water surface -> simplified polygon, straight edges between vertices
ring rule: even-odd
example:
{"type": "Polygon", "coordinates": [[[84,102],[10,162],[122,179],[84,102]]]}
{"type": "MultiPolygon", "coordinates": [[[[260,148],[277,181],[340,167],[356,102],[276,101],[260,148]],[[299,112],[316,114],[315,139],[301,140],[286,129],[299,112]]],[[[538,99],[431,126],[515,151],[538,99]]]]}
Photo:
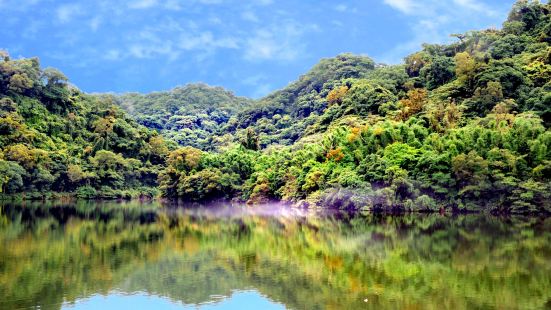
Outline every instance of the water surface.
{"type": "Polygon", "coordinates": [[[251,207],[226,205],[188,208],[135,203],[79,203],[67,204],[6,204],[0,207],[0,309],[336,309],[551,309],[551,219],[514,217],[419,215],[389,216],[291,209],[276,205],[251,207]]]}

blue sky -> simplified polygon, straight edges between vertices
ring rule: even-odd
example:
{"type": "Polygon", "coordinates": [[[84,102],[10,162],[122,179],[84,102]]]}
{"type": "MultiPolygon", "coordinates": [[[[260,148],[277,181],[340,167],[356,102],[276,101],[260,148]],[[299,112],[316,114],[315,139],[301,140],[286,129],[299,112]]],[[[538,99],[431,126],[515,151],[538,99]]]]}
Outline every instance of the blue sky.
{"type": "Polygon", "coordinates": [[[0,0],[0,49],[6,49],[14,58],[39,56],[42,66],[58,67],[81,89],[88,92],[147,92],[170,89],[176,86],[194,82],[203,82],[228,88],[239,95],[259,97],[286,85],[305,72],[322,58],[348,52],[368,55],[378,62],[399,63],[406,55],[419,49],[423,42],[442,43],[451,41],[449,34],[491,27],[500,27],[515,0],[351,0],[347,1],[275,0],[120,0],[116,1],[0,0]]]}

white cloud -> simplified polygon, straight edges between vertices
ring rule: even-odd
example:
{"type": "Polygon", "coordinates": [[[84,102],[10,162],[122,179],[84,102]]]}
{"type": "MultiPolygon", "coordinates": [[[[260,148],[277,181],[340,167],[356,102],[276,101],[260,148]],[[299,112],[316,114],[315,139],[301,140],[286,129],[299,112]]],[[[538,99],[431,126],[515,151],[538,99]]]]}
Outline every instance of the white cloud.
{"type": "Polygon", "coordinates": [[[346,5],[342,4],[338,5],[335,7],[335,11],[336,10],[340,12],[344,12],[349,8],[346,5]]]}
{"type": "Polygon", "coordinates": [[[0,0],[0,8],[5,9],[3,10],[23,11],[27,11],[31,9],[36,5],[40,3],[43,0],[0,0]]]}
{"type": "Polygon", "coordinates": [[[89,25],[90,29],[94,32],[97,31],[101,24],[102,20],[100,16],[95,16],[89,21],[89,25]]]}
{"type": "Polygon", "coordinates": [[[493,16],[498,13],[480,0],[447,0],[449,1],[433,0],[383,0],[383,3],[403,13],[411,15],[427,16],[432,15],[439,15],[443,13],[450,14],[448,13],[463,14],[468,14],[474,12],[482,13],[487,16],[493,16]]]}
{"type": "Polygon", "coordinates": [[[36,20],[32,20],[27,23],[27,24],[22,33],[23,38],[32,39],[36,38],[36,37],[40,30],[44,27],[44,23],[41,21],[36,20]]]}
{"type": "Polygon", "coordinates": [[[264,96],[268,94],[273,90],[273,86],[268,81],[270,80],[269,77],[264,74],[258,74],[256,75],[252,75],[245,78],[241,80],[241,84],[249,87],[250,88],[254,89],[251,95],[254,98],[259,98],[264,96]]]}
{"type": "Polygon", "coordinates": [[[223,0],[198,0],[199,3],[204,4],[219,4],[223,3],[223,0]]]}
{"type": "Polygon", "coordinates": [[[72,20],[76,15],[80,15],[82,12],[82,8],[80,5],[76,4],[68,4],[60,6],[59,6],[56,11],[56,15],[57,19],[60,23],[66,23],[72,20]]]}
{"type": "Polygon", "coordinates": [[[210,24],[215,25],[220,25],[222,24],[222,20],[219,17],[213,16],[208,19],[208,20],[210,24]]]}
{"type": "Polygon", "coordinates": [[[246,11],[241,14],[242,19],[247,21],[254,22],[259,22],[259,19],[255,13],[251,11],[246,11]]]}
{"type": "Polygon", "coordinates": [[[260,29],[255,32],[252,37],[246,40],[244,54],[244,58],[250,61],[274,60],[287,61],[291,61],[297,59],[306,46],[301,41],[302,36],[307,32],[317,30],[317,25],[299,25],[291,21],[280,21],[280,24],[274,24],[267,28],[260,29]]]}
{"type": "Polygon", "coordinates": [[[118,60],[122,58],[122,54],[119,50],[113,49],[109,50],[103,55],[103,57],[104,59],[109,60],[118,60]]]}
{"type": "Polygon", "coordinates": [[[188,34],[183,34],[180,38],[178,46],[182,49],[187,50],[195,50],[199,49],[211,51],[220,48],[224,48],[233,49],[238,48],[237,40],[230,37],[215,39],[211,32],[204,32],[198,35],[188,34]]]}
{"type": "Polygon", "coordinates": [[[341,21],[337,20],[331,20],[331,23],[337,27],[343,27],[344,25],[341,21]]]}
{"type": "Polygon", "coordinates": [[[164,7],[169,10],[173,10],[177,11],[181,9],[181,6],[178,0],[168,0],[164,3],[164,7]]]}
{"type": "Polygon", "coordinates": [[[273,2],[273,0],[254,0],[253,2],[258,5],[271,5],[273,2]]]}
{"type": "Polygon", "coordinates": [[[128,7],[132,9],[145,9],[154,7],[158,4],[157,0],[140,0],[136,1],[130,1],[132,2],[128,3],[128,7]]]}
{"type": "Polygon", "coordinates": [[[415,1],[411,0],[384,0],[384,3],[404,13],[409,14],[413,12],[416,7],[415,1]]]}
{"type": "Polygon", "coordinates": [[[448,1],[434,0],[383,0],[382,2],[405,14],[409,15],[408,19],[409,23],[407,27],[410,39],[398,45],[378,59],[385,62],[394,63],[399,63],[403,57],[411,53],[420,49],[423,43],[444,43],[452,41],[448,34],[452,33],[466,31],[463,29],[473,30],[477,28],[491,27],[496,25],[487,25],[489,19],[502,21],[506,14],[504,10],[508,9],[508,6],[500,6],[491,7],[480,0],[452,0],[448,1]],[[499,11],[494,7],[500,7],[499,11]]]}
{"type": "Polygon", "coordinates": [[[476,0],[453,0],[454,3],[462,7],[470,10],[484,13],[490,16],[497,14],[497,12],[489,7],[485,4],[480,1],[476,0]]]}

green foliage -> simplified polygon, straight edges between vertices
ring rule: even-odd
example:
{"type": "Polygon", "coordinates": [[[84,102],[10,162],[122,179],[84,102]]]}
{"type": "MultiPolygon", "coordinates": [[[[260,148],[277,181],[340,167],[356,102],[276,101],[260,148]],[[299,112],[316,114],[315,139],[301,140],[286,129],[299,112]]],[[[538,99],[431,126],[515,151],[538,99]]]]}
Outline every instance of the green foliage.
{"type": "Polygon", "coordinates": [[[114,98],[115,102],[124,109],[140,123],[149,128],[158,130],[168,138],[175,141],[184,146],[191,146],[205,150],[214,150],[218,146],[225,146],[225,142],[214,137],[221,134],[223,129],[235,122],[235,115],[252,104],[252,100],[236,96],[232,93],[219,87],[213,87],[203,84],[191,84],[182,87],[178,87],[168,92],[157,92],[146,95],[131,93],[114,98]]]}
{"type": "Polygon", "coordinates": [[[426,82],[427,88],[430,90],[434,89],[448,82],[454,77],[455,73],[455,63],[452,58],[439,56],[434,58],[429,64],[423,67],[420,71],[420,75],[426,82]]]}
{"type": "MultiPolygon", "coordinates": [[[[158,204],[129,203],[79,202],[70,205],[46,203],[11,204],[0,207],[0,259],[4,267],[0,275],[0,299],[4,309],[38,308],[59,309],[69,304],[94,305],[82,299],[104,293],[106,302],[115,286],[115,295],[149,292],[193,308],[219,301],[218,297],[253,288],[282,307],[293,309],[406,309],[410,308],[429,309],[546,309],[551,295],[551,220],[537,217],[467,215],[447,216],[421,214],[393,216],[375,214],[353,215],[347,212],[308,212],[306,217],[301,210],[270,208],[270,214],[243,208],[234,209],[229,203],[213,210],[195,209],[163,210],[158,204]]],[[[338,189],[326,202],[335,204],[352,193],[338,189]]],[[[422,196],[412,205],[420,208],[433,207],[430,197],[422,196]]]]}
{"type": "Polygon", "coordinates": [[[76,197],[83,199],[92,199],[98,197],[97,192],[95,188],[91,186],[81,186],[76,189],[76,197]]]}
{"type": "Polygon", "coordinates": [[[544,5],[533,2],[520,1],[515,7],[502,31],[490,30],[457,35],[461,42],[448,45],[424,45],[422,51],[407,57],[405,66],[388,66],[372,67],[349,55],[323,61],[294,84],[265,98],[238,116],[236,135],[243,146],[256,152],[258,143],[264,150],[256,153],[248,166],[251,170],[234,178],[221,176],[228,174],[219,163],[227,151],[204,156],[212,161],[204,161],[198,170],[169,178],[173,183],[191,177],[192,182],[182,183],[188,197],[205,192],[204,186],[195,179],[202,179],[211,189],[227,191],[216,196],[240,197],[255,204],[270,199],[282,199],[303,204],[327,204],[335,207],[380,210],[434,211],[438,210],[534,213],[549,211],[549,165],[551,161],[549,125],[548,82],[549,46],[541,43],[549,11],[544,5]],[[291,147],[271,146],[275,143],[285,145],[295,142],[291,147]],[[213,171],[219,171],[220,177],[215,178],[213,171]]]}
{"type": "Polygon", "coordinates": [[[260,203],[275,199],[304,204],[332,204],[346,208],[399,211],[433,211],[437,210],[534,213],[549,212],[551,157],[551,85],[550,9],[548,4],[522,0],[516,3],[502,30],[485,30],[453,35],[460,41],[447,45],[424,44],[422,50],[407,57],[404,65],[390,66],[375,63],[368,57],[345,54],[323,60],[290,85],[256,101],[238,97],[220,88],[199,84],[146,95],[86,95],[68,84],[67,78],[55,69],[41,70],[37,59],[11,60],[6,54],[0,57],[0,178],[3,192],[13,193],[30,192],[38,194],[79,190],[87,197],[120,198],[157,186],[161,196],[194,201],[228,198],[260,203]],[[138,121],[131,120],[117,105],[121,107],[138,121]]]}
{"type": "MultiPolygon", "coordinates": [[[[52,192],[75,192],[78,197],[95,198],[97,193],[115,189],[119,191],[146,186],[156,186],[158,170],[164,164],[168,146],[156,133],[141,126],[124,114],[113,102],[113,98],[109,96],[92,96],[84,94],[68,83],[68,79],[58,70],[51,68],[41,70],[37,59],[12,60],[5,55],[0,62],[0,177],[2,192],[14,196],[24,192],[27,199],[49,197],[52,192]]],[[[117,193],[115,199],[124,196],[117,193]]]]}

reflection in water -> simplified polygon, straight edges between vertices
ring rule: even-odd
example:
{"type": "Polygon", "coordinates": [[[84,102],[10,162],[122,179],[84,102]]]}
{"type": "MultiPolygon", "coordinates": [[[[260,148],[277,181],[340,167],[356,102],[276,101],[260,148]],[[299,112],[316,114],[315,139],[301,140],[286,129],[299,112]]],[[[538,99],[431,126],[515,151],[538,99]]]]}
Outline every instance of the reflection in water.
{"type": "Polygon", "coordinates": [[[37,204],[5,205],[0,210],[0,309],[57,309],[126,308],[130,305],[149,304],[151,309],[196,307],[234,309],[259,304],[254,308],[331,309],[415,309],[542,308],[551,307],[551,219],[531,218],[500,218],[475,215],[449,217],[438,215],[379,216],[291,209],[281,206],[188,208],[162,207],[155,204],[78,203],[64,206],[37,204]]]}
{"type": "Polygon", "coordinates": [[[268,310],[274,310],[285,309],[283,305],[271,302],[257,292],[252,291],[234,292],[228,299],[224,296],[213,296],[213,301],[198,305],[187,305],[180,302],[157,296],[140,293],[128,295],[129,294],[112,293],[107,296],[96,296],[69,304],[65,303],[61,309],[72,310],[91,310],[100,309],[105,310],[118,309],[125,309],[132,304],[132,310],[142,310],[159,309],[172,310],[191,309],[208,310],[212,309],[223,310],[228,309],[255,310],[259,309],[268,310]]]}

